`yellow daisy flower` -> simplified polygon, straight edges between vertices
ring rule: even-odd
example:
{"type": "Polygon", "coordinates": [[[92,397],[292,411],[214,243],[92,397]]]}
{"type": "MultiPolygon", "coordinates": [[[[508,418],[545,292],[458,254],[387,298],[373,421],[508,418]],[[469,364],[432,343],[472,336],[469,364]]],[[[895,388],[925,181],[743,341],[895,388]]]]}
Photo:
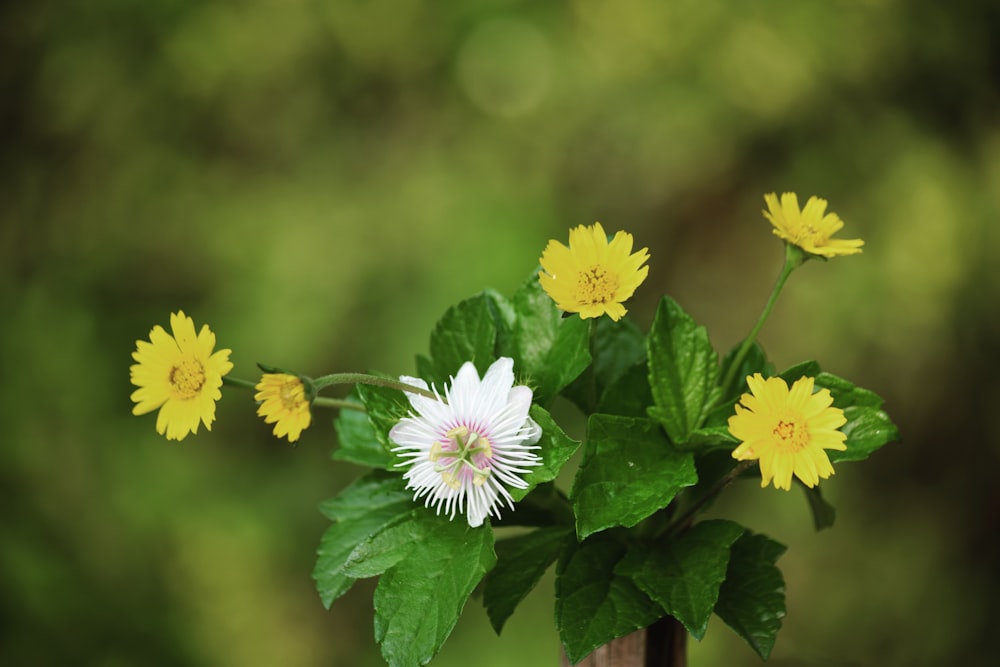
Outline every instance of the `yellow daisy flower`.
{"type": "Polygon", "coordinates": [[[209,431],[215,418],[215,404],[221,397],[222,378],[234,367],[229,359],[232,350],[224,349],[213,353],[216,337],[206,324],[196,336],[194,321],[181,310],[170,316],[172,337],[158,324],[150,331],[149,342],[138,340],[132,358],[138,363],[130,367],[131,383],[139,387],[130,395],[135,404],[132,414],[141,415],[159,409],[156,425],[157,432],[171,440],[182,440],[189,433],[196,433],[201,422],[209,431]]]}
{"type": "Polygon", "coordinates": [[[542,287],[563,311],[577,313],[584,319],[597,317],[606,314],[617,322],[627,312],[622,303],[630,297],[647,276],[649,266],[642,266],[649,258],[647,247],[632,254],[633,235],[619,230],[610,242],[600,222],[592,226],[580,226],[570,231],[569,247],[551,239],[541,256],[540,263],[544,270],[539,272],[539,280],[542,287]]]}
{"type": "Polygon", "coordinates": [[[311,422],[310,402],[306,394],[305,387],[301,379],[294,375],[279,373],[265,373],[256,387],[257,392],[254,396],[255,400],[261,403],[257,411],[258,416],[262,416],[268,424],[275,423],[273,432],[276,437],[287,437],[290,443],[297,441],[304,430],[310,426],[311,422]]]}
{"type": "Polygon", "coordinates": [[[762,212],[774,227],[773,231],[775,235],[811,254],[830,258],[835,256],[861,253],[864,241],[860,239],[833,239],[832,236],[843,227],[843,221],[834,213],[825,213],[828,201],[814,196],[809,198],[804,208],[800,211],[796,193],[782,193],[780,203],[775,192],[764,196],[768,209],[762,212]]]}
{"type": "Polygon", "coordinates": [[[827,478],[835,472],[824,449],[845,450],[845,434],[837,430],[847,422],[843,411],[832,406],[833,399],[828,389],[822,389],[813,394],[814,378],[804,377],[796,381],[789,390],[786,381],[779,377],[764,378],[758,373],[746,378],[751,392],[742,395],[735,414],[729,418],[729,429],[733,436],[743,442],[732,452],[733,459],[746,460],[759,459],[763,488],[773,479],[775,488],[790,489],[793,472],[808,488],[817,485],[820,478],[827,478]]]}

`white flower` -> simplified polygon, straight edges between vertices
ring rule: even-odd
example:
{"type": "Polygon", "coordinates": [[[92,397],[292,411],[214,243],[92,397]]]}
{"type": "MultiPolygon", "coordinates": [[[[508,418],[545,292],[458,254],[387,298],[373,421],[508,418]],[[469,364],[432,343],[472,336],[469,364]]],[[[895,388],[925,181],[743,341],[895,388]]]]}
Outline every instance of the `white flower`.
{"type": "MultiPolygon", "coordinates": [[[[408,488],[415,489],[415,500],[426,495],[425,506],[434,505],[439,515],[442,507],[452,520],[457,512],[466,513],[470,527],[480,526],[488,514],[499,518],[499,508],[505,502],[513,510],[513,499],[506,488],[525,488],[529,485],[521,478],[533,466],[541,465],[541,460],[534,452],[542,430],[528,415],[532,399],[532,390],[526,386],[514,386],[513,362],[511,358],[503,357],[493,362],[481,381],[473,363],[467,361],[452,379],[451,388],[445,388],[445,398],[436,400],[415,394],[406,393],[415,412],[399,421],[390,431],[390,439],[398,445],[392,450],[408,460],[398,465],[410,467],[404,475],[408,488]]],[[[400,381],[427,390],[426,381],[403,375],[400,381]]]]}

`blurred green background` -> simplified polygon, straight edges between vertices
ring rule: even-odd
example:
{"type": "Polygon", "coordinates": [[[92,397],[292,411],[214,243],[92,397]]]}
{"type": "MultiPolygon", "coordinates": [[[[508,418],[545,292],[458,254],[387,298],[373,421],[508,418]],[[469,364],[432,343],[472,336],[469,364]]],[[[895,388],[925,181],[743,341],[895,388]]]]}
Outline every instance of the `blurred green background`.
{"type": "MultiPolygon", "coordinates": [[[[372,639],[370,581],[324,612],[309,576],[325,521],[316,506],[364,471],[328,459],[335,441],[329,413],[320,414],[297,448],[272,437],[245,392],[227,390],[213,430],[170,444],[154,432],[155,418],[130,416],[128,368],[135,341],[182,308],[232,350],[236,376],[253,378],[257,361],[319,374],[347,369],[410,373],[436,319],[448,306],[489,286],[509,295],[532,272],[548,238],[566,239],[568,227],[600,220],[608,230],[627,229],[652,253],[650,276],[629,307],[645,328],[662,293],[672,294],[726,350],[749,330],[778,272],[783,250],[760,215],[765,191],[821,195],[866,244],[863,255],[807,265],[794,276],[761,339],[779,368],[809,358],[882,394],[904,437],[863,464],[844,464],[822,488],[840,511],[835,528],[816,534],[801,495],[739,485],[718,509],[791,546],[780,562],[788,585],[788,614],[770,663],[777,665],[992,665],[1000,619],[998,458],[1000,252],[1000,10],[990,2],[913,3],[900,0],[606,0],[433,2],[428,0],[41,1],[0,9],[0,307],[0,419],[0,665],[362,666],[383,664],[372,639]]],[[[497,639],[474,600],[434,665],[552,667],[558,663],[550,574],[497,639]]],[[[691,665],[759,665],[752,651],[715,618],[703,643],[691,643],[691,665]]]]}

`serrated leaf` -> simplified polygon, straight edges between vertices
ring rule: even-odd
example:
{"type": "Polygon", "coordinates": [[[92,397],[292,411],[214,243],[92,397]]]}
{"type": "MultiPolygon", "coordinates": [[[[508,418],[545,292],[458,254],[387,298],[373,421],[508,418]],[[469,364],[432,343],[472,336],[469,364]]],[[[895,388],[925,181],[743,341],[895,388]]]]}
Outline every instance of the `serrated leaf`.
{"type": "Polygon", "coordinates": [[[717,355],[710,343],[705,328],[696,325],[691,317],[672,299],[664,297],[661,301],[647,342],[650,386],[655,403],[649,410],[649,415],[660,422],[673,442],[681,444],[686,442],[691,432],[701,425],[720,391],[716,385],[719,371],[717,355]]]}
{"type": "Polygon", "coordinates": [[[511,303],[515,315],[509,334],[501,338],[500,354],[512,356],[522,380],[534,388],[535,402],[545,404],[584,371],[590,363],[589,326],[578,317],[564,317],[551,299],[540,286],[536,276],[523,285],[513,296],[511,303]]]}
{"type": "Polygon", "coordinates": [[[496,546],[497,564],[484,579],[483,602],[492,626],[498,635],[517,606],[537,584],[548,567],[557,559],[566,540],[573,535],[569,528],[542,528],[533,532],[497,542],[496,546]]]}
{"type": "MultiPolygon", "coordinates": [[[[337,434],[338,447],[332,453],[333,460],[346,461],[374,468],[387,469],[392,465],[394,457],[376,434],[366,413],[358,410],[342,409],[333,423],[337,434]]],[[[363,403],[357,391],[353,391],[348,397],[363,403]]]]}
{"type": "Polygon", "coordinates": [[[722,520],[711,520],[698,523],[679,536],[661,539],[654,543],[632,549],[615,569],[616,573],[629,576],[643,592],[660,605],[666,613],[678,619],[699,642],[704,636],[710,616],[718,599],[720,587],[725,578],[730,557],[730,547],[744,532],[743,527],[733,522],[722,520]]]}
{"type": "Polygon", "coordinates": [[[422,508],[414,508],[410,512],[398,516],[392,521],[385,524],[356,546],[347,557],[341,569],[346,576],[357,579],[377,576],[406,557],[423,536],[423,524],[418,520],[418,515],[427,512],[422,508]]]}
{"type": "Polygon", "coordinates": [[[514,500],[518,501],[525,497],[536,485],[554,480],[559,474],[565,464],[572,456],[579,447],[580,442],[569,437],[559,426],[545,409],[533,404],[530,409],[530,417],[542,428],[542,436],[537,444],[539,448],[538,454],[542,460],[541,465],[532,468],[524,477],[529,486],[524,489],[509,489],[514,500]]]}
{"type": "Polygon", "coordinates": [[[697,480],[692,454],[679,450],[665,437],[657,424],[651,420],[598,414],[590,417],[583,460],[577,474],[571,495],[576,515],[577,532],[581,540],[596,532],[615,526],[630,527],[670,503],[680,489],[695,484],[697,480]]]}
{"type": "Polygon", "coordinates": [[[785,550],[784,546],[763,535],[747,532],[733,544],[725,581],[720,588],[718,601],[715,608],[716,614],[751,646],[764,660],[768,658],[785,614],[785,589],[783,577],[775,563],[785,550]]]}
{"type": "Polygon", "coordinates": [[[355,547],[386,526],[413,510],[412,492],[405,489],[401,476],[376,473],[359,480],[342,491],[338,496],[323,503],[320,510],[335,523],[325,531],[317,551],[317,561],[313,574],[320,597],[325,607],[329,608],[330,604],[352,586],[356,578],[345,573],[343,569],[355,547]]]}
{"type": "Polygon", "coordinates": [[[625,547],[615,542],[598,538],[587,541],[561,559],[557,568],[556,589],[556,624],[567,656],[572,664],[576,664],[597,647],[649,625],[663,615],[663,611],[626,577],[614,574],[614,569],[625,553],[625,547]]]}
{"type": "Polygon", "coordinates": [[[497,329],[493,316],[490,294],[481,293],[449,308],[435,326],[430,338],[430,353],[435,373],[424,378],[429,382],[447,383],[450,377],[455,375],[465,362],[473,361],[481,377],[494,360],[497,329]]]}
{"type": "Polygon", "coordinates": [[[471,592],[495,563],[493,531],[487,526],[472,528],[463,520],[449,521],[430,512],[422,512],[418,519],[423,525],[423,536],[405,558],[382,575],[374,593],[375,621],[375,637],[381,648],[382,655],[392,667],[407,667],[425,665],[433,658],[453,629],[471,592]]]}
{"type": "Polygon", "coordinates": [[[394,456],[391,451],[396,445],[389,438],[389,431],[399,420],[409,414],[411,406],[405,394],[400,390],[372,385],[358,385],[355,390],[367,410],[367,418],[377,439],[381,443],[384,450],[389,456],[394,456]]]}
{"type": "Polygon", "coordinates": [[[836,514],[835,508],[827,501],[823,498],[821,490],[819,486],[811,487],[800,485],[804,491],[813,517],[815,530],[819,531],[834,525],[836,514]]]}

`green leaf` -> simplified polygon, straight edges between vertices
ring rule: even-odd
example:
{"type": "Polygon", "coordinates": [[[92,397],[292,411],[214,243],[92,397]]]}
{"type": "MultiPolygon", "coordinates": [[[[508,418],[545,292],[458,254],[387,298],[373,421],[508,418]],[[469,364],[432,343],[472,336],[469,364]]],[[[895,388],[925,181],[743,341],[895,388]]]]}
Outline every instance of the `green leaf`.
{"type": "Polygon", "coordinates": [[[539,284],[535,275],[513,295],[512,304],[515,316],[509,336],[501,338],[500,354],[513,357],[520,381],[533,387],[536,403],[545,404],[584,371],[590,363],[588,325],[578,317],[563,318],[561,312],[539,284]]]}
{"type": "Polygon", "coordinates": [[[374,593],[375,621],[375,637],[388,664],[394,667],[407,667],[427,664],[439,650],[454,627],[471,592],[495,563],[493,531],[487,526],[472,528],[463,520],[450,521],[425,510],[415,520],[421,524],[422,538],[414,544],[407,557],[386,571],[381,577],[374,593]]]}
{"type": "Polygon", "coordinates": [[[833,406],[842,409],[847,422],[840,430],[847,436],[845,442],[847,449],[843,451],[826,450],[831,462],[856,461],[867,459],[872,453],[890,442],[898,441],[900,436],[898,428],[881,408],[883,401],[876,393],[857,386],[845,379],[821,370],[815,361],[800,363],[780,375],[790,384],[802,377],[814,377],[816,388],[827,388],[833,397],[833,406]]]}
{"type": "Polygon", "coordinates": [[[704,636],[710,616],[718,599],[720,586],[725,579],[730,556],[730,547],[744,532],[743,526],[723,519],[700,522],[677,537],[667,538],[631,550],[615,569],[616,573],[629,576],[643,592],[660,605],[666,613],[678,619],[699,642],[704,636]]]}
{"type": "Polygon", "coordinates": [[[717,355],[710,343],[705,328],[696,325],[691,317],[672,299],[664,296],[657,311],[648,341],[649,381],[655,403],[649,410],[649,415],[661,423],[672,441],[679,444],[686,443],[691,433],[701,425],[720,390],[716,385],[719,371],[717,355]]]}
{"type": "Polygon", "coordinates": [[[547,568],[557,559],[565,543],[572,535],[572,530],[565,528],[543,528],[527,534],[501,541],[496,544],[497,565],[484,579],[483,602],[493,628],[499,635],[505,623],[517,606],[537,584],[547,568]]]}
{"type": "Polygon", "coordinates": [[[715,426],[706,426],[692,431],[685,446],[688,448],[697,448],[701,449],[722,447],[723,448],[732,449],[734,444],[740,441],[729,432],[728,425],[719,425],[715,426]]]}
{"type": "Polygon", "coordinates": [[[768,658],[785,614],[785,590],[783,578],[775,563],[785,550],[784,546],[764,536],[747,532],[732,545],[730,559],[725,581],[719,590],[719,598],[715,608],[716,614],[751,646],[764,660],[768,658]]]}
{"type": "Polygon", "coordinates": [[[615,526],[633,526],[656,511],[667,506],[681,488],[695,484],[697,479],[692,455],[679,450],[665,437],[656,423],[650,420],[597,414],[590,417],[583,460],[577,474],[571,495],[575,508],[577,532],[581,540],[596,532],[615,526]]]}
{"type": "Polygon", "coordinates": [[[395,456],[390,450],[396,446],[389,438],[389,431],[400,419],[408,415],[411,410],[411,406],[405,394],[400,390],[371,385],[359,385],[355,389],[367,411],[367,417],[375,437],[381,444],[385,452],[395,460],[395,456]]]}
{"type": "Polygon", "coordinates": [[[565,464],[572,456],[579,447],[580,442],[569,437],[559,426],[545,409],[537,405],[532,405],[529,413],[531,417],[542,429],[542,436],[537,444],[540,448],[538,454],[542,460],[541,466],[534,467],[523,477],[529,486],[524,489],[509,489],[514,500],[518,501],[525,497],[536,485],[556,479],[565,464]]]}
{"type": "MultiPolygon", "coordinates": [[[[377,435],[366,413],[358,410],[342,409],[334,421],[334,427],[337,434],[338,446],[332,453],[333,460],[346,461],[373,468],[388,469],[393,463],[394,457],[377,435]]],[[[353,391],[349,397],[363,403],[357,391],[353,391]]]]}
{"type": "Polygon", "coordinates": [[[646,354],[645,335],[630,319],[622,319],[615,323],[609,318],[600,318],[591,321],[593,340],[589,345],[594,356],[592,366],[563,391],[563,395],[573,402],[586,414],[597,412],[645,417],[647,408],[652,402],[646,367],[646,354]],[[640,372],[643,377],[638,379],[640,372]]]}
{"type": "Polygon", "coordinates": [[[406,557],[423,537],[422,525],[417,519],[428,510],[418,507],[405,514],[397,516],[394,520],[384,525],[366,539],[359,543],[350,553],[344,563],[341,571],[347,576],[357,579],[377,576],[406,557]]]}
{"type": "Polygon", "coordinates": [[[578,663],[595,648],[651,624],[663,615],[663,611],[626,577],[614,574],[614,569],[625,553],[625,546],[599,536],[584,543],[564,556],[557,565],[556,592],[556,624],[567,656],[572,664],[578,663]]]}
{"type": "Polygon", "coordinates": [[[822,493],[819,486],[811,487],[800,485],[804,491],[814,520],[814,528],[818,531],[833,526],[835,521],[836,511],[834,507],[822,497],[822,493]]]}
{"type": "Polygon", "coordinates": [[[344,568],[355,548],[386,526],[394,523],[402,516],[413,510],[412,492],[405,489],[401,476],[374,473],[357,481],[345,489],[336,497],[323,503],[320,508],[323,514],[335,522],[323,535],[317,552],[318,556],[313,574],[321,600],[326,608],[353,585],[356,577],[346,574],[344,568]]]}
{"type": "Polygon", "coordinates": [[[447,383],[450,377],[456,374],[464,362],[473,361],[481,377],[494,360],[497,328],[493,313],[492,296],[487,293],[481,293],[450,307],[436,325],[430,338],[430,352],[435,371],[433,376],[424,378],[429,382],[447,383]]]}
{"type": "Polygon", "coordinates": [[[654,402],[649,384],[649,377],[647,364],[643,361],[628,369],[624,374],[609,385],[602,395],[597,407],[597,412],[643,418],[647,416],[647,409],[654,402]]]}

